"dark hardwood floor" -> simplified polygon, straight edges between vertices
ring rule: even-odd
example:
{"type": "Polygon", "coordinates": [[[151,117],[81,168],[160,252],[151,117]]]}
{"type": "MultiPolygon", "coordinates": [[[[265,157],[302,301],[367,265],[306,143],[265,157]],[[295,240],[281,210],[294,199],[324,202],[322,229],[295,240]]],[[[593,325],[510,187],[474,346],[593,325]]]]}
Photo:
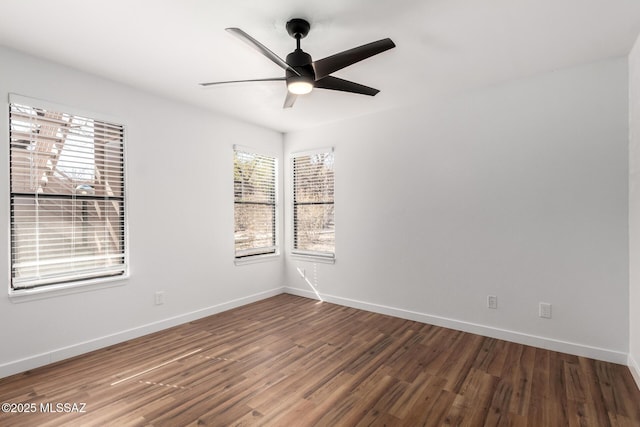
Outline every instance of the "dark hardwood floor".
{"type": "Polygon", "coordinates": [[[209,425],[218,426],[420,426],[424,425],[507,426],[640,426],[640,392],[625,366],[554,352],[284,294],[259,302],[38,369],[0,380],[0,402],[13,403],[16,410],[36,409],[34,413],[0,413],[0,426],[117,426],[138,425],[169,426],[209,425]]]}

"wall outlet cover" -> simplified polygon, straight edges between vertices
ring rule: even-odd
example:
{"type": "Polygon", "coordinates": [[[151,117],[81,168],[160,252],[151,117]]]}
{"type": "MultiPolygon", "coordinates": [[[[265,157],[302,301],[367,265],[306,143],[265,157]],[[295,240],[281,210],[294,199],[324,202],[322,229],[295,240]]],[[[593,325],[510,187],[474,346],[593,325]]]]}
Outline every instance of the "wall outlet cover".
{"type": "Polygon", "coordinates": [[[491,309],[497,309],[497,296],[493,295],[488,295],[487,298],[487,307],[491,309]]]}
{"type": "Polygon", "coordinates": [[[160,305],[164,304],[164,291],[157,291],[155,294],[155,305],[160,305]]]}
{"type": "Polygon", "coordinates": [[[546,318],[550,319],[552,317],[551,304],[549,303],[540,302],[539,307],[539,317],[544,318],[546,318]]]}

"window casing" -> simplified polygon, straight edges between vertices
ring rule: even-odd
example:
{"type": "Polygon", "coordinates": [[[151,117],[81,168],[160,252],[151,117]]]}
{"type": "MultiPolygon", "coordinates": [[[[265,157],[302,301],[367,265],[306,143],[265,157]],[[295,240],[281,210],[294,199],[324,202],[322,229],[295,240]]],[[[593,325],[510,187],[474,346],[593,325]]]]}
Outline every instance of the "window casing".
{"type": "Polygon", "coordinates": [[[334,153],[332,148],[315,152],[297,153],[292,156],[293,184],[293,254],[326,258],[335,258],[335,250],[334,167],[334,153]]]}
{"type": "Polygon", "coordinates": [[[126,274],[124,152],[124,125],[71,113],[64,107],[47,105],[39,101],[13,95],[10,99],[9,111],[10,151],[10,186],[11,290],[16,291],[65,284],[81,284],[105,278],[115,278],[126,274]]]}
{"type": "Polygon", "coordinates": [[[236,260],[263,255],[272,255],[278,253],[277,232],[277,157],[257,153],[251,149],[238,146],[234,146],[234,226],[235,256],[236,260]]]}

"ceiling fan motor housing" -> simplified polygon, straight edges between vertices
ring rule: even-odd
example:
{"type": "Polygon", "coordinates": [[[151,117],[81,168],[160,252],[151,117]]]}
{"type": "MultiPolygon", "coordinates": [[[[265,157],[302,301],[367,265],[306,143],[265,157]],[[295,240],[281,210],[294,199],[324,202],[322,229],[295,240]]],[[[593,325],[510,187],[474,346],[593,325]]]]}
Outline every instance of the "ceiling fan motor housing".
{"type": "Polygon", "coordinates": [[[296,50],[288,54],[286,58],[287,64],[297,71],[300,75],[296,75],[292,70],[286,70],[286,80],[287,84],[298,81],[303,81],[311,83],[315,82],[315,73],[312,64],[312,59],[310,55],[300,49],[296,49],[296,50]]]}

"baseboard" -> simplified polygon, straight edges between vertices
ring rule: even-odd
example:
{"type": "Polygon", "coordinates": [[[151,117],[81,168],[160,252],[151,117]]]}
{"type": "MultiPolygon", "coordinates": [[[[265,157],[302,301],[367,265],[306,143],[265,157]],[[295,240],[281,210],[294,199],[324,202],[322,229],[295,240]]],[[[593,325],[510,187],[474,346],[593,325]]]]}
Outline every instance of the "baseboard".
{"type": "Polygon", "coordinates": [[[640,364],[633,358],[631,354],[629,354],[627,364],[636,383],[636,384],[640,390],[640,364]]]}
{"type": "Polygon", "coordinates": [[[284,292],[313,299],[320,299],[327,302],[415,321],[476,334],[489,337],[575,355],[624,365],[628,364],[628,353],[621,352],[564,341],[508,330],[437,316],[366,302],[323,294],[317,294],[311,291],[297,288],[286,287],[284,292]]]}
{"type": "Polygon", "coordinates": [[[13,361],[0,365],[0,378],[15,374],[86,353],[132,339],[215,314],[280,294],[284,292],[284,288],[276,288],[271,290],[236,299],[201,309],[130,329],[58,349],[48,352],[13,361]]]}
{"type": "Polygon", "coordinates": [[[324,294],[317,294],[311,291],[296,288],[282,287],[229,301],[120,332],[25,358],[0,365],[0,378],[12,375],[132,339],[225,311],[280,294],[284,292],[291,294],[332,303],[378,313],[490,337],[551,350],[610,362],[628,365],[637,385],[640,389],[640,365],[627,353],[620,352],[563,341],[451,319],[402,309],[324,294]]]}

